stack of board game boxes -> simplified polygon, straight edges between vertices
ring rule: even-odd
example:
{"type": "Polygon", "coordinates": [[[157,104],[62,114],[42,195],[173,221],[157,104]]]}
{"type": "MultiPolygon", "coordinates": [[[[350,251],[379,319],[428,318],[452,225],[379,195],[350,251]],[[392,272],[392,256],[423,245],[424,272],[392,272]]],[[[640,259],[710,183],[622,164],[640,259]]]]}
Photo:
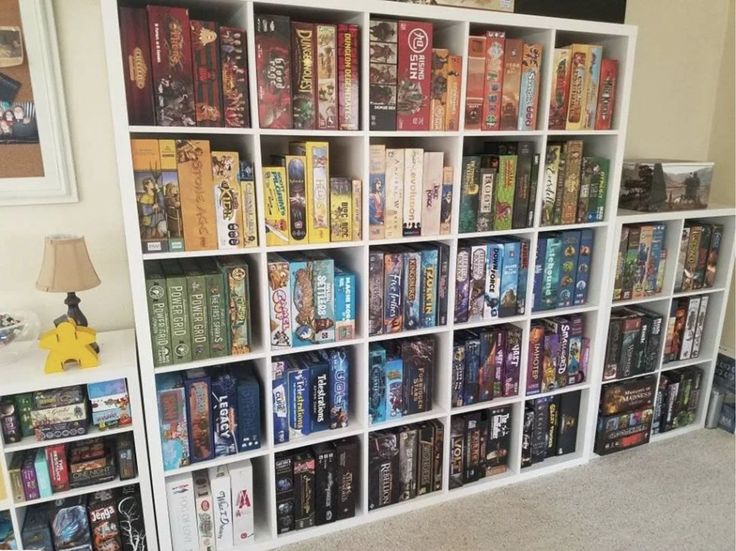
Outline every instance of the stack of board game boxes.
{"type": "Polygon", "coordinates": [[[558,130],[611,130],[616,100],[618,72],[618,60],[603,57],[603,46],[576,43],[562,48],[555,48],[553,63],[553,86],[550,106],[548,128],[558,130]]]}
{"type": "Polygon", "coordinates": [[[710,299],[710,295],[701,295],[676,299],[672,301],[665,338],[663,364],[679,360],[687,360],[699,358],[708,306],[710,299]]]}
{"type": "Polygon", "coordinates": [[[601,392],[598,421],[594,451],[600,455],[604,455],[631,448],[649,442],[654,414],[654,406],[657,382],[656,376],[647,376],[609,384],[603,385],[601,392]]]}
{"type": "Polygon", "coordinates": [[[389,340],[371,344],[369,351],[369,379],[368,398],[370,423],[375,424],[398,419],[402,417],[431,410],[433,403],[432,396],[434,371],[436,367],[436,342],[433,336],[405,339],[389,340]]]}
{"type": "Polygon", "coordinates": [[[181,7],[149,5],[144,8],[119,7],[119,16],[124,75],[129,121],[133,125],[186,126],[244,128],[250,125],[246,38],[245,30],[208,21],[190,19],[188,9],[181,7]]]}
{"type": "Polygon", "coordinates": [[[345,348],[334,348],[281,357],[274,357],[271,362],[272,379],[273,429],[273,444],[280,444],[298,439],[319,431],[339,429],[348,426],[350,398],[350,356],[345,348]]]}
{"type": "Polygon", "coordinates": [[[362,185],[359,179],[330,176],[330,144],[326,142],[290,142],[287,155],[271,155],[271,166],[263,166],[263,187],[265,194],[266,245],[270,247],[277,246],[352,241],[359,241],[361,237],[362,215],[362,185]]]}
{"type": "Polygon", "coordinates": [[[372,510],[413,499],[442,489],[444,424],[437,420],[431,420],[423,423],[408,425],[370,433],[368,441],[369,478],[368,489],[368,508],[372,510]]]}
{"type": "Polygon", "coordinates": [[[465,130],[502,131],[513,130],[528,131],[537,129],[537,117],[543,53],[543,44],[526,42],[520,38],[507,37],[505,31],[486,31],[484,35],[468,37],[468,59],[465,112],[465,130]]]}
{"type": "Polygon", "coordinates": [[[451,423],[449,486],[451,490],[482,479],[507,472],[511,448],[512,406],[505,406],[497,408],[453,416],[451,423]]]}
{"type": "Polygon", "coordinates": [[[441,152],[432,152],[417,148],[388,148],[384,145],[372,144],[370,150],[369,233],[371,240],[392,239],[407,237],[445,235],[451,233],[453,170],[451,166],[445,166],[445,154],[441,152]]]}
{"type": "Polygon", "coordinates": [[[686,221],[682,234],[675,281],[675,291],[688,291],[713,287],[715,283],[720,248],[724,229],[722,224],[711,224],[694,221],[686,221]]]}
{"type": "Polygon", "coordinates": [[[594,232],[591,228],[581,230],[568,230],[557,233],[543,233],[538,237],[533,290],[533,311],[541,311],[585,304],[587,300],[594,240],[594,232]]]}
{"type": "Polygon", "coordinates": [[[523,315],[526,309],[526,298],[529,256],[529,240],[522,238],[498,238],[491,241],[479,239],[468,241],[461,241],[458,246],[456,262],[454,323],[477,322],[519,315],[523,315]]]}
{"type": "Polygon", "coordinates": [[[446,48],[433,48],[433,24],[427,21],[371,19],[370,26],[369,126],[371,130],[392,131],[458,131],[459,120],[462,59],[461,55],[453,55],[446,48]]]}
{"type": "Polygon", "coordinates": [[[261,413],[262,405],[261,384],[253,369],[248,364],[236,365],[229,367],[223,366],[207,369],[191,369],[184,373],[174,372],[158,375],[156,381],[162,452],[164,470],[174,470],[195,463],[261,448],[261,413]]]}
{"type": "Polygon", "coordinates": [[[136,139],[131,140],[136,199],[142,247],[144,253],[227,250],[256,247],[258,243],[258,223],[256,215],[256,194],[252,163],[241,161],[238,151],[212,151],[209,140],[195,139],[136,139]]]}
{"type": "Polygon", "coordinates": [[[703,369],[695,365],[690,367],[663,372],[660,377],[659,386],[655,403],[652,430],[654,434],[661,433],[683,427],[694,422],[698,411],[701,390],[703,383],[703,369]]]}
{"type": "Polygon", "coordinates": [[[355,516],[359,479],[360,454],[358,439],[354,437],[314,445],[277,455],[275,459],[276,517],[277,533],[280,534],[326,524],[350,518],[355,516]]]}
{"type": "Polygon", "coordinates": [[[460,407],[490,400],[518,395],[522,348],[522,329],[513,324],[503,324],[474,331],[462,331],[454,333],[452,373],[452,407],[460,407]]]}
{"type": "Polygon", "coordinates": [[[282,129],[358,130],[360,117],[360,75],[361,69],[359,39],[360,29],[358,25],[345,23],[333,24],[321,22],[316,23],[291,20],[288,16],[255,13],[255,57],[259,124],[261,128],[282,129]]]}
{"type": "Polygon", "coordinates": [[[549,458],[575,452],[576,446],[581,392],[577,391],[527,401],[525,404],[521,454],[521,467],[525,468],[549,458]]]}
{"type": "Polygon", "coordinates": [[[558,317],[532,321],[530,329],[527,374],[527,395],[547,392],[567,386],[581,383],[585,381],[589,363],[590,341],[585,335],[585,320],[582,314],[574,314],[568,317],[558,317]]]}
{"type": "Polygon", "coordinates": [[[659,360],[660,346],[663,339],[663,316],[656,312],[639,306],[628,308],[619,308],[611,311],[603,376],[603,381],[625,378],[657,370],[659,360]]]}
{"type": "Polygon", "coordinates": [[[569,140],[565,142],[552,142],[547,145],[543,182],[542,209],[542,226],[595,222],[602,222],[605,218],[610,163],[608,159],[598,156],[584,156],[584,142],[580,140],[569,140]]]}
{"type": "Polygon", "coordinates": [[[270,253],[268,260],[270,335],[271,348],[282,349],[349,340],[356,337],[356,274],[345,270],[335,265],[335,261],[321,252],[308,252],[279,255],[270,253]]]}
{"type": "Polygon", "coordinates": [[[539,155],[535,151],[535,142],[485,142],[481,154],[464,156],[462,163],[460,209],[458,233],[466,233],[496,231],[533,227],[539,164],[539,155]]]}
{"type": "Polygon", "coordinates": [[[376,335],[398,333],[406,331],[445,325],[447,321],[449,256],[450,252],[449,245],[442,243],[431,243],[414,246],[372,247],[369,254],[369,272],[368,276],[369,296],[369,335],[376,335]]]}
{"type": "Polygon", "coordinates": [[[256,534],[254,509],[256,504],[254,500],[253,465],[249,459],[234,464],[214,466],[206,470],[182,473],[166,479],[166,488],[173,549],[230,549],[234,547],[249,547],[255,545],[256,534]]]}
{"type": "Polygon", "coordinates": [[[620,300],[638,299],[661,293],[663,286],[667,251],[665,246],[666,228],[665,224],[645,224],[641,225],[622,225],[621,237],[617,259],[613,296],[613,301],[620,300]]]}
{"type": "Polygon", "coordinates": [[[222,257],[217,259],[205,258],[191,258],[146,262],[144,268],[146,281],[149,317],[152,339],[154,365],[158,367],[185,363],[197,360],[249,353],[253,345],[249,267],[246,261],[237,257],[222,257]]]}

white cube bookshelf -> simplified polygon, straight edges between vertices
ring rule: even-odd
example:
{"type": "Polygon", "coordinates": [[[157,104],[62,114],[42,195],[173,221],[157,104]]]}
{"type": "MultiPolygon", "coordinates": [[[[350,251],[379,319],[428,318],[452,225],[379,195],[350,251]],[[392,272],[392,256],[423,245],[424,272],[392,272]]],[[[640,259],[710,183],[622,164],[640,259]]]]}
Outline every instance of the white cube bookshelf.
{"type": "Polygon", "coordinates": [[[0,512],[9,511],[18,549],[24,549],[21,534],[28,507],[51,503],[60,499],[91,494],[97,491],[110,490],[132,485],[139,487],[145,525],[148,548],[154,551],[158,550],[152,488],[149,476],[146,430],[138,374],[134,331],[130,329],[97,333],[97,341],[100,346],[100,366],[93,368],[70,368],[61,373],[45,374],[44,369],[47,353],[39,348],[32,351],[9,366],[19,371],[13,373],[16,377],[4,378],[1,387],[3,396],[106,381],[124,378],[127,385],[132,421],[130,425],[101,430],[91,423],[86,434],[51,440],[38,441],[32,436],[24,437],[20,442],[7,444],[0,437],[0,481],[6,490],[7,498],[0,502],[0,512]],[[56,444],[87,440],[98,437],[114,436],[121,433],[132,433],[134,442],[138,475],[134,479],[121,480],[117,477],[112,481],[75,488],[49,496],[29,501],[14,502],[7,468],[14,453],[26,450],[43,448],[56,444]]]}
{"type": "MultiPolygon", "coordinates": [[[[128,124],[116,0],[102,0],[102,10],[117,159],[144,398],[154,493],[164,497],[164,481],[174,473],[253,458],[256,465],[256,549],[272,548],[468,494],[516,482],[587,462],[592,452],[600,375],[598,367],[605,351],[608,311],[608,271],[614,250],[618,185],[623,157],[637,29],[631,26],[375,0],[347,3],[340,0],[175,0],[164,3],[188,7],[193,16],[241,27],[247,30],[251,116],[252,129],[241,129],[132,126],[128,124]],[[147,254],[141,252],[130,146],[131,137],[198,137],[239,150],[242,158],[254,161],[257,176],[271,152],[285,153],[287,143],[295,139],[324,139],[330,142],[332,172],[363,180],[363,240],[356,242],[269,248],[264,245],[263,192],[257,179],[260,247],[245,250],[147,254]],[[468,35],[488,29],[504,30],[511,36],[537,40],[545,45],[536,131],[495,131],[391,132],[368,130],[369,20],[373,18],[432,20],[435,31],[434,45],[464,56],[460,107],[464,106],[468,35]],[[298,441],[274,446],[272,435],[272,408],[270,398],[263,405],[262,446],[259,450],[199,463],[174,471],[163,472],[156,403],[155,374],[251,359],[255,363],[264,388],[271,389],[270,361],[273,356],[339,345],[349,345],[353,357],[350,422],[347,429],[317,433],[298,441]],[[539,232],[592,227],[596,236],[587,304],[571,308],[527,313],[497,321],[513,323],[523,329],[520,395],[451,410],[451,372],[452,342],[455,329],[494,325],[496,321],[453,325],[455,258],[459,239],[519,235],[530,239],[530,273],[527,283],[527,297],[532,297],[534,260],[539,232]],[[361,131],[276,130],[259,128],[256,98],[254,19],[256,13],[288,15],[297,20],[358,23],[361,35],[361,131]],[[222,255],[241,254],[249,260],[256,283],[252,285],[255,346],[247,356],[220,358],[158,368],[153,365],[143,266],[145,260],[222,255]],[[358,274],[357,337],[352,341],[303,348],[286,352],[271,348],[267,338],[269,325],[262,306],[267,304],[266,270],[268,253],[307,249],[324,250],[358,274]],[[369,241],[367,207],[369,146],[374,143],[446,152],[445,164],[454,168],[453,231],[450,235],[369,241]],[[412,243],[441,240],[451,246],[448,325],[390,335],[368,336],[368,288],[366,279],[370,246],[412,243]],[[277,536],[275,519],[274,456],[278,452],[351,435],[357,436],[361,447],[356,518],[277,536]],[[541,157],[534,223],[531,228],[459,235],[457,231],[462,157],[465,149],[486,140],[531,140],[541,157]],[[368,511],[368,436],[373,430],[436,418],[445,424],[443,490],[375,511],[368,511]],[[546,130],[552,83],[552,49],[576,41],[603,44],[605,55],[620,61],[612,131],[572,131],[546,130]],[[368,425],[368,343],[420,334],[435,334],[438,357],[434,375],[434,402],[431,411],[380,425],[368,425]],[[540,227],[544,153],[548,141],[583,138],[587,152],[610,158],[611,166],[605,221],[595,223],[540,227]],[[525,396],[528,335],[531,321],[539,318],[583,312],[591,342],[591,362],[585,383],[529,397],[525,396]],[[499,405],[513,405],[512,448],[508,472],[450,491],[448,484],[449,425],[452,415],[499,405]],[[520,455],[524,402],[528,399],[578,390],[582,392],[576,452],[521,469],[520,455]]],[[[170,526],[176,527],[176,519],[169,519],[165,498],[156,501],[160,548],[171,549],[170,526]]],[[[124,5],[145,6],[146,0],[125,0],[124,5]]],[[[464,111],[461,107],[459,128],[464,128],[464,111]]]]}

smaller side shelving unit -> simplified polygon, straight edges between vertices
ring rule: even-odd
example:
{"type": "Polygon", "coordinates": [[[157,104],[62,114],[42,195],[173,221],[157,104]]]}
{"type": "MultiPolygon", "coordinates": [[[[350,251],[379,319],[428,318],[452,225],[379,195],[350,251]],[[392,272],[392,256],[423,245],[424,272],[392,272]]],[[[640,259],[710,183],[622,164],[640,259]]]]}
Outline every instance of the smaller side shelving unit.
{"type": "Polygon", "coordinates": [[[91,494],[97,491],[132,485],[137,485],[139,489],[146,532],[147,548],[153,551],[158,550],[153,502],[149,472],[147,447],[138,373],[134,331],[128,329],[97,333],[97,341],[100,346],[100,365],[95,368],[80,369],[76,366],[58,374],[44,374],[46,353],[38,348],[1,371],[3,396],[126,378],[132,421],[131,425],[101,431],[91,424],[87,434],[52,440],[38,441],[32,436],[12,444],[6,444],[0,437],[0,475],[8,497],[0,503],[0,511],[9,511],[18,549],[24,549],[21,535],[26,513],[28,507],[69,497],[91,494]],[[55,444],[87,440],[97,437],[110,436],[131,431],[134,440],[138,477],[122,481],[117,478],[112,481],[73,489],[30,501],[14,502],[7,468],[15,452],[49,446],[55,444]]]}

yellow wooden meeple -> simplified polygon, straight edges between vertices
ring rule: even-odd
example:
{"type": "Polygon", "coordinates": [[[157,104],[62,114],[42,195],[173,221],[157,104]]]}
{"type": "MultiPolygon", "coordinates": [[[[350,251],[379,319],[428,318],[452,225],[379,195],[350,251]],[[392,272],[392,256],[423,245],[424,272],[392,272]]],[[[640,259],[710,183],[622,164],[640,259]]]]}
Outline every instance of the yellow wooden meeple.
{"type": "Polygon", "coordinates": [[[99,365],[99,357],[91,345],[96,341],[96,331],[90,328],[78,326],[74,320],[68,319],[58,324],[55,329],[48,331],[41,335],[39,342],[39,347],[50,351],[45,363],[45,373],[62,372],[65,364],[69,362],[76,362],[81,368],[91,368],[99,365]]]}

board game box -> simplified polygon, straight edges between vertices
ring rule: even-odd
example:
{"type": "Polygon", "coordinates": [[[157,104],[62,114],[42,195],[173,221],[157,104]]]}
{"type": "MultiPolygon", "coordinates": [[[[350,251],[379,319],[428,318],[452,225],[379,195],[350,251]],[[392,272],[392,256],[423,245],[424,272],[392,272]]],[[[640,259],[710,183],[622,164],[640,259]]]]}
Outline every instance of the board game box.
{"type": "Polygon", "coordinates": [[[396,124],[397,130],[429,130],[431,69],[433,34],[433,25],[429,22],[402,20],[398,22],[397,107],[397,119],[396,124]]]}
{"type": "Polygon", "coordinates": [[[250,126],[249,88],[248,83],[246,41],[246,32],[242,29],[223,26],[220,30],[220,53],[222,73],[223,113],[223,121],[225,127],[245,128],[250,126]]]}
{"type": "Polygon", "coordinates": [[[396,130],[397,78],[398,47],[397,42],[397,22],[391,20],[371,19],[369,27],[370,44],[369,103],[369,126],[371,130],[382,130],[389,131],[396,130]]]}
{"type": "Polygon", "coordinates": [[[316,77],[315,64],[317,48],[315,28],[315,24],[303,22],[291,22],[291,47],[294,55],[292,71],[292,80],[293,124],[295,129],[316,129],[316,107],[317,103],[316,90],[316,77]]]}
{"type": "Polygon", "coordinates": [[[222,98],[221,94],[222,88],[219,43],[219,26],[211,21],[190,20],[190,22],[195,102],[195,117],[197,126],[222,126],[223,118],[222,98]]]}
{"type": "Polygon", "coordinates": [[[360,29],[358,25],[341,23],[337,25],[338,55],[338,129],[343,130],[358,130],[360,117],[360,53],[360,29]]]}
{"type": "Polygon", "coordinates": [[[287,129],[293,126],[292,112],[291,89],[290,21],[288,17],[256,14],[255,21],[256,70],[259,124],[261,128],[287,129]]]}

